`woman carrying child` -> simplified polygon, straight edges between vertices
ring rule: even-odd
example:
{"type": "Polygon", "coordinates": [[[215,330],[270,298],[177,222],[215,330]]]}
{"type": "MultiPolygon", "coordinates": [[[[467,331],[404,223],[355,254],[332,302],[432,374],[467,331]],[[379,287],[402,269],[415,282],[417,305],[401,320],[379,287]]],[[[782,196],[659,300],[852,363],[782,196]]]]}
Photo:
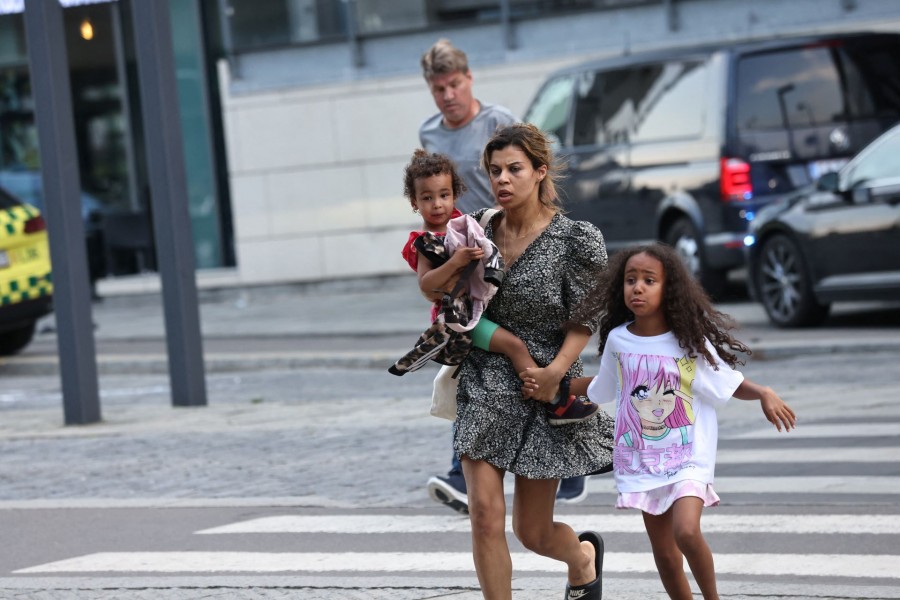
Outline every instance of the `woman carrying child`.
{"type": "Polygon", "coordinates": [[[504,356],[475,347],[462,364],[459,380],[455,448],[462,461],[468,492],[474,560],[484,599],[511,600],[512,565],[505,533],[506,503],[502,481],[507,470],[515,475],[512,522],[515,535],[528,550],[566,563],[569,598],[600,599],[603,542],[599,535],[588,531],[578,536],[568,525],[553,520],[558,479],[605,471],[611,466],[612,420],[598,411],[588,419],[562,427],[552,427],[543,407],[571,377],[582,375],[582,366],[579,357],[597,323],[596,317],[568,329],[563,329],[605,268],[607,256],[602,234],[589,223],[571,221],[560,212],[554,181],[555,168],[550,143],[540,130],[529,124],[516,124],[498,129],[487,144],[482,158],[500,211],[487,223],[484,233],[498,245],[506,267],[505,279],[486,308],[485,316],[522,340],[540,368],[529,371],[541,386],[529,394],[535,399],[523,399],[522,384],[515,367],[504,356]]]}
{"type": "MultiPolygon", "coordinates": [[[[402,253],[409,264],[418,274],[420,288],[425,296],[433,299],[431,318],[434,322],[441,308],[441,298],[452,289],[466,267],[473,261],[485,260],[484,246],[458,247],[450,255],[443,241],[451,219],[468,219],[455,208],[456,199],[465,191],[465,186],[452,161],[444,155],[419,149],[415,151],[404,172],[404,193],[415,211],[423,217],[423,231],[412,231],[402,253]]],[[[482,315],[471,330],[472,346],[490,352],[500,353],[509,359],[516,373],[538,366],[523,340],[482,315]]],[[[544,403],[548,421],[553,425],[564,425],[590,418],[599,410],[596,404],[564,395],[561,401],[544,403]]],[[[477,235],[483,236],[483,231],[476,221],[469,219],[468,225],[478,230],[477,235]]],[[[504,261],[495,259],[494,264],[502,268],[504,261]]],[[[391,372],[402,376],[403,372],[395,367],[391,372]]],[[[484,245],[496,250],[492,243],[486,240],[484,245]]]]}

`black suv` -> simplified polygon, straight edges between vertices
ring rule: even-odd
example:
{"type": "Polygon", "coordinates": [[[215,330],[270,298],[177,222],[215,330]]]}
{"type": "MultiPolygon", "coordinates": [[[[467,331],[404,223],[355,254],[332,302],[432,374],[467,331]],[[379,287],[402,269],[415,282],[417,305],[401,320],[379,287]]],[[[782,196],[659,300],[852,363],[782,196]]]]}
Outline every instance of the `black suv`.
{"type": "Polygon", "coordinates": [[[796,37],[657,51],[590,62],[556,72],[542,85],[524,117],[555,138],[558,153],[568,167],[561,188],[569,217],[592,222],[601,228],[611,252],[630,244],[662,239],[676,248],[713,296],[722,290],[728,271],[744,265],[743,247],[749,223],[762,206],[840,166],[900,118],[900,34],[854,33],[823,36],[796,37]]]}

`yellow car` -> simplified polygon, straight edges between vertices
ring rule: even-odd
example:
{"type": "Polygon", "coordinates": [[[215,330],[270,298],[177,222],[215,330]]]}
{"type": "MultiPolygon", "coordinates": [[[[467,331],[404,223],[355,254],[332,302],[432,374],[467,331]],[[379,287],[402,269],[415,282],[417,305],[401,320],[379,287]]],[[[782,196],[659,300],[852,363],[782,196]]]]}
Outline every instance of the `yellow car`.
{"type": "Polygon", "coordinates": [[[29,344],[34,334],[36,320],[52,311],[52,294],[51,265],[47,231],[43,217],[37,209],[19,201],[0,187],[0,355],[10,355],[18,352],[29,344]]]}

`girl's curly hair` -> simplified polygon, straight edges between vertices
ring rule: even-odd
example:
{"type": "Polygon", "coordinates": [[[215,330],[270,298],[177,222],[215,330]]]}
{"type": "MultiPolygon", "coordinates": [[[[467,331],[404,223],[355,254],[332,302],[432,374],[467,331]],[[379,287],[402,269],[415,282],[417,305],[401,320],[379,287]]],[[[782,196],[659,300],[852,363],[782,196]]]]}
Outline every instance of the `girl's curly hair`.
{"type": "Polygon", "coordinates": [[[404,194],[414,209],[416,208],[415,201],[416,197],[415,180],[442,174],[451,175],[451,188],[455,199],[459,198],[467,189],[452,160],[444,154],[430,153],[423,149],[415,149],[409,164],[405,167],[404,176],[404,194]]]}
{"type": "Polygon", "coordinates": [[[704,343],[708,339],[721,360],[733,368],[744,363],[735,353],[751,354],[750,349],[730,334],[730,330],[736,328],[736,323],[730,316],[715,309],[705,290],[689,271],[680,256],[669,245],[658,243],[627,248],[613,255],[596,288],[580,308],[573,322],[583,322],[592,315],[601,314],[599,351],[602,356],[609,333],[617,326],[634,320],[634,316],[625,304],[624,291],[625,270],[628,260],[635,255],[644,253],[662,262],[664,277],[662,309],[666,321],[681,346],[692,358],[700,354],[715,368],[715,360],[704,343]]]}

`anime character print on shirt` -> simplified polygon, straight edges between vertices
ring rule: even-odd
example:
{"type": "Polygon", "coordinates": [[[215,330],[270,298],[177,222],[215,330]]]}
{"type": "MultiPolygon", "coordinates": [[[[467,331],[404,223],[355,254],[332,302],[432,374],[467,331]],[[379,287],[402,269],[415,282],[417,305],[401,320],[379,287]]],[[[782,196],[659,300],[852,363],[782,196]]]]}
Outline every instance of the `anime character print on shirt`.
{"type": "Polygon", "coordinates": [[[615,354],[618,366],[618,402],[615,434],[614,467],[616,473],[674,476],[687,466],[692,456],[694,415],[691,389],[696,370],[696,359],[685,356],[680,358],[623,352],[615,354]]]}

